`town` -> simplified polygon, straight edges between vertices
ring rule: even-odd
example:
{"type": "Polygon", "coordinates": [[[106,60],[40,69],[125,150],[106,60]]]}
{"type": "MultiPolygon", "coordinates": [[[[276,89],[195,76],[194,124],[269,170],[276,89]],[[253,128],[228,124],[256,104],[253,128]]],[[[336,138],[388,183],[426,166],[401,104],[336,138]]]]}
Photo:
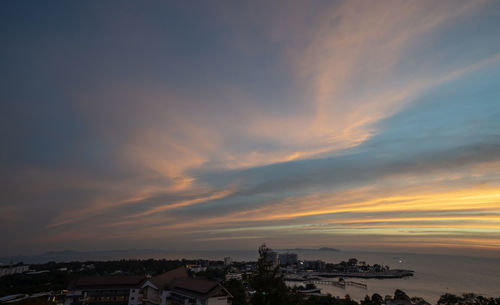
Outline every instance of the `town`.
{"type": "MultiPolygon", "coordinates": [[[[349,280],[349,278],[390,278],[412,276],[414,271],[406,270],[393,270],[389,267],[376,264],[372,265],[354,258],[336,263],[325,262],[320,260],[301,260],[296,253],[288,252],[280,253],[262,245],[259,249],[259,260],[251,262],[234,261],[229,256],[217,261],[201,259],[193,260],[168,260],[162,259],[79,262],[51,262],[43,264],[25,265],[21,263],[11,266],[3,266],[0,270],[0,303],[19,305],[29,304],[100,305],[167,305],[194,304],[198,305],[293,304],[335,304],[354,305],[358,303],[346,296],[334,296],[324,293],[314,284],[330,284],[342,288],[348,285],[366,289],[365,284],[349,280]]],[[[402,291],[396,290],[395,295],[383,297],[377,294],[360,301],[366,305],[374,304],[399,305],[429,305],[422,298],[410,298],[402,291]]]]}

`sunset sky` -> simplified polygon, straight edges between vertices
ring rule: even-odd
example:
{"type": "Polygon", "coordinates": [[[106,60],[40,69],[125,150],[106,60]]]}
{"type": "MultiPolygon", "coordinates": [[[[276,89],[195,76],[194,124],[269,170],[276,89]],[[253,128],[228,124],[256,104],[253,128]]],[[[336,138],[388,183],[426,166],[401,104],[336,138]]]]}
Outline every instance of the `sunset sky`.
{"type": "Polygon", "coordinates": [[[343,249],[386,251],[419,251],[431,253],[466,253],[477,251],[500,254],[500,1],[198,1],[1,1],[0,7],[0,255],[33,254],[49,250],[172,249],[256,249],[263,241],[274,248],[327,246],[343,249]]]}

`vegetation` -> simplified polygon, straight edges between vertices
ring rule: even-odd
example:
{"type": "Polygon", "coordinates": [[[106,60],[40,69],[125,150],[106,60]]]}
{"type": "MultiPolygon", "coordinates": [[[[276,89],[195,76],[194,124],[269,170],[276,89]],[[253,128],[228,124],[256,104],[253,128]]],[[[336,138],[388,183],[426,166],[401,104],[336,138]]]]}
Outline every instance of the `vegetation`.
{"type": "Polygon", "coordinates": [[[272,262],[266,260],[267,253],[271,250],[264,245],[259,248],[259,258],[257,264],[257,270],[254,276],[250,280],[250,288],[254,291],[250,303],[254,305],[269,305],[292,304],[291,301],[292,297],[290,292],[279,272],[279,265],[273,266],[272,262]]]}
{"type": "Polygon", "coordinates": [[[360,304],[363,305],[381,305],[385,303],[384,300],[381,295],[380,295],[376,293],[374,294],[373,294],[371,298],[367,295],[368,296],[365,296],[364,300],[361,300],[360,304]]]}
{"type": "Polygon", "coordinates": [[[403,291],[399,289],[396,289],[394,293],[394,299],[401,300],[410,300],[410,297],[403,291]]]}
{"type": "Polygon", "coordinates": [[[0,296],[23,293],[33,294],[34,293],[48,291],[54,291],[66,289],[69,283],[76,275],[59,272],[55,272],[53,273],[46,273],[34,275],[17,274],[0,277],[0,296]]]}
{"type": "Polygon", "coordinates": [[[350,298],[349,295],[346,295],[345,298],[337,298],[330,295],[326,295],[328,296],[311,296],[304,300],[302,304],[305,305],[359,305],[358,303],[350,298]]]}
{"type": "Polygon", "coordinates": [[[389,266],[383,266],[379,264],[370,265],[363,261],[359,261],[355,258],[351,258],[347,261],[342,261],[339,263],[333,264],[335,263],[327,263],[325,267],[326,271],[333,272],[350,272],[363,271],[378,272],[382,272],[390,270],[389,266]]]}
{"type": "Polygon", "coordinates": [[[248,305],[248,298],[247,291],[245,287],[240,280],[232,279],[231,280],[224,282],[223,285],[231,294],[233,297],[232,301],[232,305],[248,305]]]}
{"type": "Polygon", "coordinates": [[[488,298],[478,295],[471,293],[461,295],[463,296],[458,296],[448,293],[442,296],[441,296],[437,304],[440,305],[500,305],[500,298],[494,298],[492,297],[488,298]]]}

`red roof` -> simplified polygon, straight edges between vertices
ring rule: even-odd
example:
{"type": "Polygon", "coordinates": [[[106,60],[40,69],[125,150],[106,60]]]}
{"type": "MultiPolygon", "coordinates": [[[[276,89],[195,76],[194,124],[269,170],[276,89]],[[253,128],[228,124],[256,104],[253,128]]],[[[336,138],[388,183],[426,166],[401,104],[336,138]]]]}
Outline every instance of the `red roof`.
{"type": "Polygon", "coordinates": [[[191,278],[182,278],[175,281],[172,285],[172,293],[180,293],[184,295],[190,295],[197,298],[203,299],[207,299],[213,297],[231,297],[231,294],[222,286],[218,283],[213,281],[191,278]]]}
{"type": "Polygon", "coordinates": [[[201,294],[205,294],[209,292],[215,288],[219,285],[217,282],[201,279],[189,278],[181,278],[176,280],[173,284],[173,288],[179,288],[184,290],[188,290],[193,292],[201,294]]]}
{"type": "Polygon", "coordinates": [[[182,278],[186,278],[189,276],[185,267],[179,267],[175,269],[174,269],[162,274],[156,276],[151,279],[151,281],[154,285],[160,289],[169,288],[176,279],[182,278]]]}

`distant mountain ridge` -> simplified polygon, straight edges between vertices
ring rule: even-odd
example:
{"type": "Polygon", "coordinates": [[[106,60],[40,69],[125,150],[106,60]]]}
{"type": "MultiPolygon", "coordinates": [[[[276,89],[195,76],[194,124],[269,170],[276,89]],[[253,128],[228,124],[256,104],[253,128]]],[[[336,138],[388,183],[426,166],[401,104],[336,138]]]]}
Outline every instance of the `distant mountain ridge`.
{"type": "MultiPolygon", "coordinates": [[[[107,261],[125,259],[171,259],[194,258],[221,259],[226,256],[234,256],[233,259],[248,260],[256,260],[258,253],[254,250],[191,250],[191,251],[172,249],[167,250],[157,249],[128,249],[124,250],[83,251],[66,250],[56,251],[48,251],[44,253],[35,255],[19,255],[0,257],[0,265],[4,265],[12,263],[38,264],[45,263],[52,261],[56,262],[87,261],[107,261]],[[243,256],[239,253],[234,252],[245,252],[243,256]]],[[[326,252],[331,251],[340,251],[339,249],[328,247],[315,248],[317,249],[305,248],[283,249],[275,249],[278,251],[320,251],[326,252]]]]}
{"type": "Polygon", "coordinates": [[[25,256],[27,255],[8,256],[0,258],[0,263],[3,264],[17,263],[22,262],[28,264],[33,264],[46,263],[52,261],[59,262],[82,261],[100,261],[122,259],[130,259],[153,258],[159,257],[167,252],[166,250],[154,249],[131,249],[127,250],[118,250],[96,251],[76,251],[70,250],[54,251],[50,251],[37,255],[25,256]]]}

